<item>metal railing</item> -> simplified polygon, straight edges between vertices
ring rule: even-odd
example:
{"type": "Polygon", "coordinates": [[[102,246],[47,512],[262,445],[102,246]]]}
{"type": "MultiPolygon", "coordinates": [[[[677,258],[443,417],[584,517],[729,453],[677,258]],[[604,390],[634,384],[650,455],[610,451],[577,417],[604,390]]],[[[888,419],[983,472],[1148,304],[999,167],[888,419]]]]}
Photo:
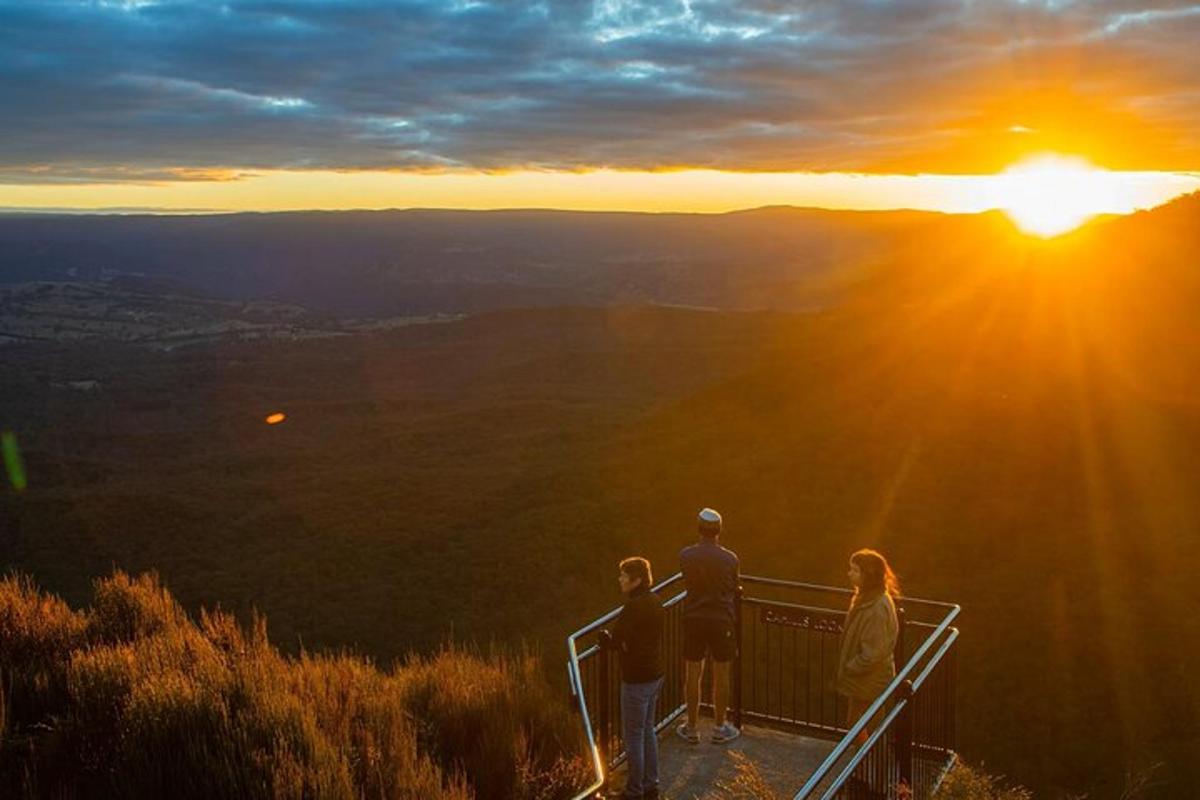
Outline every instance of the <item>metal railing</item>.
{"type": "MultiPolygon", "coordinates": [[[[754,576],[741,576],[735,625],[740,651],[731,668],[731,716],[735,725],[757,724],[840,741],[795,796],[795,800],[852,798],[916,798],[930,795],[954,760],[954,645],[958,634],[951,624],[960,611],[956,605],[912,598],[900,600],[901,632],[896,649],[897,676],[849,731],[844,724],[845,706],[833,689],[842,624],[852,592],[846,589],[754,576]],[[855,747],[854,740],[864,736],[866,743],[855,747]]],[[[568,677],[574,701],[581,716],[593,769],[593,781],[576,799],[589,798],[605,785],[609,772],[625,760],[619,713],[619,667],[606,630],[621,611],[618,607],[568,636],[568,677]]],[[[679,572],[654,587],[666,610],[662,645],[666,672],[655,715],[657,732],[668,726],[686,710],[682,672],[682,601],[686,594],[679,572]]],[[[710,691],[706,686],[702,704],[708,706],[710,691]]]]}
{"type": "MultiPolygon", "coordinates": [[[[954,648],[959,632],[951,625],[961,609],[951,604],[937,624],[907,621],[902,627],[906,634],[896,648],[908,657],[896,660],[900,667],[893,681],[853,724],[796,795],[794,800],[845,798],[849,800],[926,798],[932,795],[955,760],[955,665],[954,648]],[[859,746],[855,741],[866,738],[859,746]]],[[[915,601],[906,598],[905,605],[910,607],[915,601]]]]}

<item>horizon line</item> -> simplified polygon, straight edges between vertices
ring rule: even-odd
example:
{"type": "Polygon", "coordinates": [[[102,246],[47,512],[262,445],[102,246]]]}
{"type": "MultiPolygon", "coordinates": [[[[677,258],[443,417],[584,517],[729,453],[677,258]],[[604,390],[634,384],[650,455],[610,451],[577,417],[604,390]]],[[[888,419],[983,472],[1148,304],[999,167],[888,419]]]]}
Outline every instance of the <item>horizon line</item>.
{"type": "MultiPolygon", "coordinates": [[[[547,206],[500,206],[489,208],[474,208],[458,206],[386,206],[382,207],[267,209],[137,207],[58,207],[0,206],[0,215],[30,216],[209,216],[386,213],[435,212],[480,214],[501,213],[535,213],[592,215],[695,216],[715,217],[776,210],[807,212],[859,214],[923,214],[945,216],[975,216],[1005,213],[1003,208],[997,207],[972,210],[948,210],[901,206],[882,208],[865,208],[777,203],[714,211],[670,210],[644,210],[624,208],[583,209],[547,206]]],[[[1134,210],[1127,213],[1156,208],[1192,194],[1200,194],[1198,191],[1176,196],[1154,206],[1134,210]]],[[[1125,213],[1100,213],[1096,217],[1121,216],[1125,213]]]]}

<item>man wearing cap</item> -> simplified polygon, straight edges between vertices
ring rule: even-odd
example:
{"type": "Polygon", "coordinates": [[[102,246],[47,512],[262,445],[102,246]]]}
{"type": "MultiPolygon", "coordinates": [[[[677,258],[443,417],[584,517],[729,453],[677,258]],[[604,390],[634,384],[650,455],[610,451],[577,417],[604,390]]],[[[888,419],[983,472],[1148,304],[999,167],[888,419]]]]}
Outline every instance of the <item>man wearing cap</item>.
{"type": "Polygon", "coordinates": [[[699,542],[681,550],[680,565],[687,592],[683,602],[682,616],[687,718],[677,729],[678,735],[693,744],[699,742],[698,722],[703,664],[707,655],[713,672],[715,725],[710,739],[715,743],[729,742],[740,735],[740,731],[726,720],[729,685],[730,664],[737,654],[735,635],[735,597],[739,581],[739,563],[737,555],[719,544],[722,527],[722,515],[710,508],[704,508],[698,514],[699,542]]]}

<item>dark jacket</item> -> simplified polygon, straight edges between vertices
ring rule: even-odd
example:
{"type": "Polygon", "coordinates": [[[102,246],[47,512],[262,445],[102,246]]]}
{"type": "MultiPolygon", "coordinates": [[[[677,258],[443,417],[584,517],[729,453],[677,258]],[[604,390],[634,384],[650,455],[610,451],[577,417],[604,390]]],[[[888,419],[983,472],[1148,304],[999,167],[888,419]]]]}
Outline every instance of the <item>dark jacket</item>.
{"type": "Polygon", "coordinates": [[[714,540],[702,540],[696,544],[683,549],[680,554],[680,564],[687,592],[683,602],[682,615],[684,619],[704,619],[733,624],[735,617],[735,595],[739,580],[739,562],[736,554],[720,545],[714,540]]]}
{"type": "Polygon", "coordinates": [[[664,626],[665,612],[658,597],[646,587],[640,585],[630,593],[612,630],[613,644],[618,649],[622,680],[627,683],[648,683],[664,675],[661,640],[664,626]]]}

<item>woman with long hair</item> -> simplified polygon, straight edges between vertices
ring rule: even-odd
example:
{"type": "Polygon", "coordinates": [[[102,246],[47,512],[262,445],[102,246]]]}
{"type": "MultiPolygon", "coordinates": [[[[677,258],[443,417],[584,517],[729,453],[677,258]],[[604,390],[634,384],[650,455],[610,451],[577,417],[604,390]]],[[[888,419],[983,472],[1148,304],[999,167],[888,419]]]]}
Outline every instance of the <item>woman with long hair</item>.
{"type": "MultiPolygon", "coordinates": [[[[846,619],[840,648],[835,690],[847,700],[846,727],[852,727],[896,675],[894,652],[899,630],[898,619],[894,599],[900,594],[899,582],[884,556],[872,549],[860,549],[851,555],[848,577],[855,590],[846,619]]],[[[866,740],[868,732],[865,727],[856,740],[860,745],[866,740]]]]}

